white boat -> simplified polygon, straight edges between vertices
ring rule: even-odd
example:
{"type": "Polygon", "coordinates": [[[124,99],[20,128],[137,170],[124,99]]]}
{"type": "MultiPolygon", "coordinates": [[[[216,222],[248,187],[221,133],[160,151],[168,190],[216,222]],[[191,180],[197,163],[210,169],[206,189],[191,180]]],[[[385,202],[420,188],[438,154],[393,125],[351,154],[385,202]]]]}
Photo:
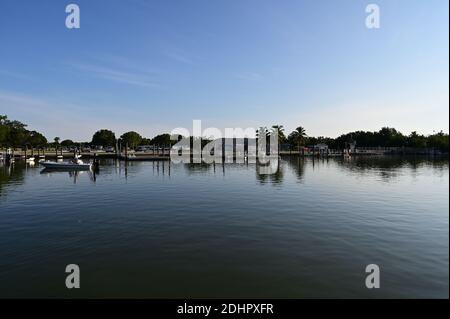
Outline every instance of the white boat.
{"type": "Polygon", "coordinates": [[[26,159],[26,162],[34,162],[35,161],[35,157],[30,157],[26,159]]]}
{"type": "Polygon", "coordinates": [[[73,161],[67,162],[61,162],[43,161],[39,162],[41,165],[48,169],[54,169],[85,170],[89,170],[93,167],[91,163],[84,163],[82,160],[78,159],[82,156],[77,156],[73,161]]]}

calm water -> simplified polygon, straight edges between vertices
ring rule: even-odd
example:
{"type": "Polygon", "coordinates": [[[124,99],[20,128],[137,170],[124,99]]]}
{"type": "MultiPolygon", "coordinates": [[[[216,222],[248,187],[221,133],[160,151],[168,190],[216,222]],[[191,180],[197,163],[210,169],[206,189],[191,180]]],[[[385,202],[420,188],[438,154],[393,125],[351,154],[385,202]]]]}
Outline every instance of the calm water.
{"type": "Polygon", "coordinates": [[[113,161],[103,161],[99,174],[58,172],[42,173],[40,167],[26,167],[24,163],[17,163],[12,167],[0,167],[0,297],[283,297],[292,298],[315,297],[449,297],[449,160],[431,160],[415,158],[369,158],[346,161],[339,159],[315,161],[292,158],[282,159],[277,175],[259,175],[255,165],[228,164],[224,166],[178,165],[147,162],[120,163],[113,161]],[[381,288],[375,291],[365,288],[365,266],[373,262],[381,267],[381,288]],[[72,263],[79,264],[81,271],[81,290],[65,289],[65,266],[72,263]]]}

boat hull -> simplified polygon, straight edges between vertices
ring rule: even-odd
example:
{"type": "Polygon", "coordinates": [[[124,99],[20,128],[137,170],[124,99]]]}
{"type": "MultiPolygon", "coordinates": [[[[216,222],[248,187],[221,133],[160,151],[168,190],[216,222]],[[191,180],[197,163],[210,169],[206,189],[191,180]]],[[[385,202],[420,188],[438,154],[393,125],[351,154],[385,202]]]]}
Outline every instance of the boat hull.
{"type": "Polygon", "coordinates": [[[92,164],[79,164],[60,162],[40,162],[40,166],[41,165],[48,169],[53,169],[72,170],[90,170],[92,166],[92,164]]]}

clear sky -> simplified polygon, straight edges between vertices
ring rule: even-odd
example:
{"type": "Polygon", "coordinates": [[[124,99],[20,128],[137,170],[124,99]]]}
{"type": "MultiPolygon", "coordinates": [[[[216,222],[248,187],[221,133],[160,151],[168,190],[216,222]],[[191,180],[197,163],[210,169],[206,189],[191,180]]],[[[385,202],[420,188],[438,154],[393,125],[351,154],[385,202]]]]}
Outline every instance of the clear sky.
{"type": "Polygon", "coordinates": [[[119,135],[128,130],[135,130],[147,137],[179,127],[191,128],[193,119],[203,120],[203,127],[255,127],[263,125],[283,124],[288,132],[301,125],[305,127],[308,135],[333,137],[352,130],[377,130],[384,126],[394,127],[407,134],[414,130],[427,134],[440,130],[449,131],[449,0],[370,0],[294,0],[191,0],[187,1],[161,0],[77,0],[81,13],[81,29],[65,28],[65,8],[70,1],[56,0],[0,0],[0,113],[29,124],[29,128],[41,131],[51,140],[56,136],[78,140],[90,140],[96,129],[109,128],[119,135]],[[365,8],[371,2],[380,6],[380,29],[367,29],[365,8]]]}

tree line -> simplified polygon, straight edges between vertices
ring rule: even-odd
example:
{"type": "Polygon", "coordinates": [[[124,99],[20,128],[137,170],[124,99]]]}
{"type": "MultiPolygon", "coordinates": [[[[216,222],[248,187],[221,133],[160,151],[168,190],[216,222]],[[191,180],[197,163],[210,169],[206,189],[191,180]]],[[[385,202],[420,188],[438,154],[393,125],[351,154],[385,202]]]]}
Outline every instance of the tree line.
{"type": "Polygon", "coordinates": [[[91,145],[102,146],[113,146],[119,143],[124,146],[127,145],[131,148],[134,148],[139,145],[166,145],[168,146],[176,143],[170,139],[170,134],[167,133],[158,135],[153,138],[147,138],[142,136],[138,133],[134,131],[130,131],[123,134],[117,139],[116,138],[115,133],[110,130],[106,129],[102,129],[96,132],[95,132],[92,138],[91,145]]]}
{"type": "MultiPolygon", "coordinates": [[[[257,138],[264,136],[268,137],[276,131],[278,131],[279,144],[294,147],[310,146],[320,144],[326,144],[333,149],[342,149],[353,143],[360,147],[401,147],[424,148],[434,148],[446,152],[449,150],[449,135],[441,131],[430,135],[423,135],[416,132],[406,135],[393,128],[385,127],[376,132],[366,131],[356,131],[340,135],[338,138],[322,137],[324,136],[315,137],[309,136],[304,128],[300,126],[290,133],[286,135],[283,125],[274,125],[270,128],[262,127],[257,130],[257,138]]],[[[28,130],[27,125],[15,120],[9,120],[6,115],[0,115],[0,147],[26,147],[41,148],[51,146],[60,145],[65,147],[78,146],[81,142],[75,142],[69,139],[61,141],[59,137],[54,137],[53,142],[49,142],[44,135],[38,132],[28,130]]],[[[81,144],[94,146],[113,147],[118,143],[124,146],[134,148],[139,145],[173,145],[176,141],[170,140],[170,134],[161,134],[151,138],[147,138],[134,131],[130,131],[123,134],[117,138],[113,131],[106,129],[102,129],[94,133],[91,142],[82,142],[81,144]]]]}
{"type": "Polygon", "coordinates": [[[259,136],[263,130],[268,137],[275,130],[279,131],[279,144],[285,144],[296,147],[309,146],[320,144],[325,144],[332,149],[344,149],[350,144],[354,144],[358,147],[400,147],[423,148],[431,148],[438,149],[445,152],[449,151],[449,135],[442,131],[429,135],[420,134],[415,131],[408,135],[405,135],[394,128],[384,127],[379,130],[374,132],[368,131],[356,131],[340,135],[336,138],[325,137],[321,136],[317,137],[308,136],[305,129],[300,126],[286,136],[282,125],[275,125],[270,129],[265,128],[260,128],[257,133],[259,136]]]}
{"type": "Polygon", "coordinates": [[[44,135],[38,132],[34,131],[27,130],[27,125],[15,120],[12,121],[8,119],[6,115],[0,115],[0,147],[22,147],[28,145],[39,148],[47,146],[48,142],[44,135]]]}

